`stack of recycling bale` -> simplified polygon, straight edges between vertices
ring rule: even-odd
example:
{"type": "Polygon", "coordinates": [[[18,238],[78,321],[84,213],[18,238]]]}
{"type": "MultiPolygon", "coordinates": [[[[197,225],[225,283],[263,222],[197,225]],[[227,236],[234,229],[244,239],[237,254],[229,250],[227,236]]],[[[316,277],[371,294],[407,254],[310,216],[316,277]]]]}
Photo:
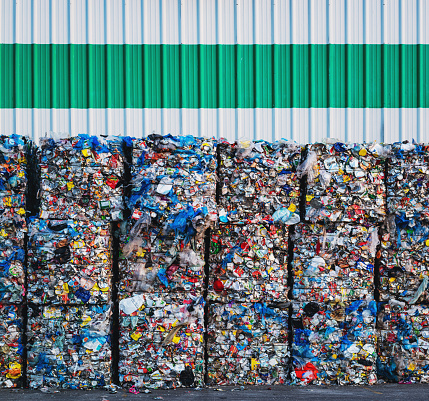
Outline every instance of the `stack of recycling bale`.
{"type": "Polygon", "coordinates": [[[22,313],[25,295],[25,243],[26,223],[27,159],[31,144],[24,138],[16,135],[10,137],[0,136],[0,251],[1,255],[0,262],[2,269],[0,283],[0,387],[14,387],[22,385],[23,329],[23,317],[22,313]]]}
{"type": "Polygon", "coordinates": [[[295,171],[300,162],[301,150],[299,146],[284,142],[268,143],[261,141],[242,144],[221,144],[220,149],[220,160],[219,173],[221,190],[219,215],[220,225],[212,231],[209,265],[208,308],[208,384],[218,385],[272,384],[285,383],[288,379],[289,369],[288,320],[289,303],[288,294],[288,229],[284,226],[299,222],[299,180],[295,171]]]}
{"type": "Polygon", "coordinates": [[[293,276],[293,346],[294,382],[298,384],[370,384],[376,382],[376,304],[374,298],[374,268],[378,235],[378,223],[385,213],[383,183],[384,179],[385,149],[380,145],[360,145],[336,143],[332,144],[316,144],[308,146],[306,159],[298,171],[307,176],[306,213],[306,222],[297,226],[294,241],[293,276]]]}
{"type": "Polygon", "coordinates": [[[378,320],[379,337],[378,350],[378,374],[380,379],[398,382],[429,382],[429,350],[428,333],[429,309],[428,286],[429,280],[428,253],[429,247],[428,178],[429,147],[424,145],[405,143],[392,144],[389,160],[387,183],[387,201],[389,216],[382,231],[380,278],[380,300],[378,320]]]}
{"type": "Polygon", "coordinates": [[[128,199],[130,218],[123,226],[123,247],[120,262],[119,298],[120,302],[119,377],[124,386],[133,386],[139,388],[173,388],[181,386],[201,386],[204,381],[204,293],[206,277],[204,267],[206,247],[204,236],[206,230],[217,218],[216,195],[216,142],[212,139],[150,135],[144,139],[127,139],[131,152],[131,189],[128,199]]]}
{"type": "Polygon", "coordinates": [[[80,135],[76,137],[55,140],[51,138],[43,139],[37,156],[41,174],[39,215],[30,219],[28,253],[28,376],[30,387],[51,386],[65,388],[88,388],[104,386],[110,382],[111,350],[110,342],[111,308],[110,300],[112,280],[111,221],[122,218],[123,190],[122,174],[123,170],[122,139],[114,138],[101,142],[95,137],[80,135]]]}

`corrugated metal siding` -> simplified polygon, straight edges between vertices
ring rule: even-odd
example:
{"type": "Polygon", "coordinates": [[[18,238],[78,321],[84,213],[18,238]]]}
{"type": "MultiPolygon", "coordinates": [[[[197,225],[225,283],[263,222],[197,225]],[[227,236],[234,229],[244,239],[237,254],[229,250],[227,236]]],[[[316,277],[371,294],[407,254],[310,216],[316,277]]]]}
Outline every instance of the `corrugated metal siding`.
{"type": "Polygon", "coordinates": [[[163,133],[224,136],[230,138],[261,138],[272,140],[283,137],[306,143],[329,136],[352,141],[383,140],[387,142],[408,138],[429,139],[429,29],[426,22],[429,18],[429,3],[425,0],[182,0],[1,0],[0,5],[0,76],[0,132],[6,134],[16,132],[36,138],[47,131],[141,136],[153,132],[163,133]]]}

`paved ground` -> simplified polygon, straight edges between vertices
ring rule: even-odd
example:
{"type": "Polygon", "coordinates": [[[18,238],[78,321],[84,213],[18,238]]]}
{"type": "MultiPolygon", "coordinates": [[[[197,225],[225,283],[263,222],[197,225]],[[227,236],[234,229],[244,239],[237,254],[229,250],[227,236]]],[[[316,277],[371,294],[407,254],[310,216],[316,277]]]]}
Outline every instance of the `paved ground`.
{"type": "Polygon", "coordinates": [[[300,387],[274,386],[270,388],[264,387],[247,387],[243,390],[239,388],[230,388],[224,387],[221,392],[214,389],[195,390],[191,389],[165,390],[165,391],[158,390],[148,394],[142,393],[135,395],[120,389],[116,394],[111,394],[107,391],[100,390],[92,391],[71,391],[67,390],[49,394],[32,390],[0,390],[0,399],[14,401],[38,401],[63,400],[67,401],[82,400],[92,401],[143,400],[155,400],[153,399],[196,401],[229,400],[237,401],[252,400],[266,401],[277,400],[300,400],[304,401],[313,400],[329,401],[342,400],[368,400],[409,401],[429,400],[429,385],[386,384],[382,385],[359,387],[350,386],[344,387],[330,387],[320,386],[300,387]]]}

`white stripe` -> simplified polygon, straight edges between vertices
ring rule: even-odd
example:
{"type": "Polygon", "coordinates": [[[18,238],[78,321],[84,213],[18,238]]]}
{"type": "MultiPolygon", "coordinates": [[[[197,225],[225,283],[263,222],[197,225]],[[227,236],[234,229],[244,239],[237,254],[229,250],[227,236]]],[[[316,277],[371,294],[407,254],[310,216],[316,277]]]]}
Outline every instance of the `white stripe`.
{"type": "Polygon", "coordinates": [[[258,139],[263,139],[267,141],[273,141],[273,110],[265,108],[264,109],[260,108],[255,108],[255,118],[256,124],[254,137],[258,139]]]}
{"type": "MultiPolygon", "coordinates": [[[[89,132],[88,123],[88,114],[89,114],[87,109],[71,109],[71,133],[76,134],[85,133],[89,132]]],[[[37,132],[39,131],[34,131],[37,132]]]]}
{"type": "Polygon", "coordinates": [[[182,121],[181,132],[185,135],[190,135],[199,136],[199,128],[198,130],[199,122],[199,116],[198,109],[183,109],[182,112],[182,121]]]}
{"type": "Polygon", "coordinates": [[[198,23],[197,4],[197,0],[189,0],[182,3],[181,14],[181,43],[186,44],[194,44],[198,43],[198,23]]]}
{"type": "Polygon", "coordinates": [[[33,0],[33,42],[40,44],[49,44],[51,39],[50,38],[50,17],[49,0],[33,0]]]}
{"type": "Polygon", "coordinates": [[[346,110],[342,108],[330,108],[329,111],[329,138],[334,138],[347,140],[349,138],[346,134],[346,110]]]}
{"type": "MultiPolygon", "coordinates": [[[[52,9],[51,21],[56,21],[50,26],[52,26],[51,30],[52,34],[51,39],[51,43],[58,44],[64,44],[70,42],[69,36],[69,29],[68,25],[69,21],[69,16],[68,7],[69,3],[68,0],[56,0],[51,2],[51,11],[52,9]]],[[[33,26],[37,23],[37,19],[33,18],[33,26]]]]}
{"type": "Polygon", "coordinates": [[[402,141],[401,134],[402,128],[400,123],[400,119],[401,109],[384,109],[384,133],[385,131],[384,139],[386,143],[391,143],[397,141],[402,141]]]}
{"type": "Polygon", "coordinates": [[[121,136],[125,135],[125,109],[107,109],[107,126],[106,130],[109,135],[121,136]]]}
{"type": "Polygon", "coordinates": [[[118,0],[114,1],[106,1],[106,43],[113,44],[121,44],[125,43],[123,22],[124,20],[124,15],[123,2],[118,0]]]}
{"type": "MultiPolygon", "coordinates": [[[[199,136],[208,137],[218,137],[218,124],[217,120],[218,116],[218,109],[200,109],[200,129],[199,136]]],[[[186,135],[186,131],[182,131],[182,135],[186,135]]]]}
{"type": "Polygon", "coordinates": [[[419,126],[420,128],[420,132],[416,139],[417,139],[421,142],[429,142],[429,109],[425,108],[427,109],[421,109],[419,110],[420,118],[420,122],[419,126]]]}
{"type": "Polygon", "coordinates": [[[274,109],[274,139],[279,140],[283,138],[286,139],[291,139],[291,121],[292,109],[286,109],[280,108],[282,109],[274,109]]]}
{"type": "Polygon", "coordinates": [[[0,43],[14,43],[14,31],[13,14],[13,10],[14,0],[9,0],[7,1],[0,1],[0,43]]]}
{"type": "Polygon", "coordinates": [[[413,139],[428,143],[429,133],[429,109],[363,109],[315,108],[302,109],[293,108],[289,109],[0,109],[0,135],[16,133],[29,136],[41,137],[47,132],[70,132],[74,135],[81,133],[88,133],[92,135],[127,135],[137,137],[146,136],[152,133],[163,134],[225,137],[231,141],[241,138],[254,139],[277,140],[283,138],[302,143],[311,143],[329,137],[351,142],[369,142],[374,141],[390,143],[407,139],[413,139]]]}
{"type": "Polygon", "coordinates": [[[10,135],[14,133],[15,133],[15,131],[14,124],[16,120],[14,115],[15,111],[15,109],[0,109],[0,134],[5,135],[10,135]]]}
{"type": "Polygon", "coordinates": [[[180,121],[182,110],[183,109],[164,109],[163,112],[162,120],[163,124],[163,129],[166,134],[177,135],[181,135],[181,126],[180,121]]]}
{"type": "Polygon", "coordinates": [[[255,3],[254,15],[255,13],[254,41],[258,44],[271,44],[273,40],[272,35],[272,6],[271,1],[263,0],[255,0],[254,5],[255,3]]]}
{"type": "Polygon", "coordinates": [[[377,44],[384,42],[390,44],[429,44],[429,5],[427,0],[332,0],[327,1],[315,0],[150,0],[0,0],[0,43],[28,43],[123,44],[176,44],[180,43],[193,44],[253,44],[326,43],[377,44]]]}
{"type": "Polygon", "coordinates": [[[237,14],[237,44],[253,44],[254,24],[253,25],[254,20],[253,17],[254,13],[252,1],[246,0],[237,0],[237,6],[236,10],[237,14]]]}
{"type": "Polygon", "coordinates": [[[288,23],[292,23],[292,35],[291,39],[292,43],[299,44],[309,44],[308,27],[308,9],[308,1],[292,1],[292,13],[291,17],[292,21],[288,23]]]}
{"type": "Polygon", "coordinates": [[[70,39],[71,43],[78,44],[87,44],[87,35],[88,27],[86,23],[88,15],[87,14],[87,4],[86,0],[73,0],[70,4],[70,39]]]}
{"type": "Polygon", "coordinates": [[[218,109],[219,115],[219,138],[224,138],[231,142],[237,140],[236,133],[236,109],[218,109]]]}
{"type": "Polygon", "coordinates": [[[180,28],[179,9],[181,2],[177,1],[165,0],[160,0],[162,3],[162,13],[161,17],[162,31],[162,43],[175,44],[179,44],[179,32],[180,28]]]}
{"type": "Polygon", "coordinates": [[[393,44],[400,43],[400,27],[401,29],[400,20],[400,11],[399,7],[400,3],[399,0],[384,0],[384,42],[387,44],[393,44]]]}
{"type": "Polygon", "coordinates": [[[383,141],[383,131],[382,113],[385,111],[382,109],[368,108],[370,109],[365,109],[365,119],[364,124],[365,141],[370,142],[374,140],[381,142],[383,141]]]}
{"type": "Polygon", "coordinates": [[[291,19],[290,10],[290,4],[291,0],[279,0],[274,3],[274,44],[290,44],[291,42],[289,23],[291,19]]]}
{"type": "MultiPolygon", "coordinates": [[[[161,25],[160,23],[161,15],[160,8],[161,10],[161,5],[160,1],[156,0],[148,0],[143,2],[143,32],[144,30],[143,39],[145,44],[161,44],[161,25]]],[[[167,44],[167,43],[164,37],[163,43],[167,44]]]]}
{"type": "Polygon", "coordinates": [[[255,109],[237,109],[237,129],[236,136],[239,141],[253,140],[256,139],[255,134],[255,109]]]}
{"type": "Polygon", "coordinates": [[[342,0],[329,0],[329,42],[333,44],[342,44],[346,43],[346,38],[345,15],[346,17],[345,8],[345,2],[342,0]]]}
{"type": "Polygon", "coordinates": [[[382,19],[382,0],[367,0],[365,3],[364,17],[365,29],[364,33],[365,35],[365,39],[364,43],[377,44],[382,44],[382,25],[380,22],[382,19]]]}
{"type": "Polygon", "coordinates": [[[126,134],[135,137],[141,137],[146,136],[153,133],[158,134],[164,134],[164,132],[161,127],[162,127],[161,116],[162,112],[161,109],[144,109],[144,126],[142,131],[142,127],[137,131],[132,133],[132,135],[126,134]]]}
{"type": "Polygon", "coordinates": [[[216,0],[204,0],[199,2],[199,16],[200,24],[199,22],[200,31],[199,35],[200,35],[199,41],[203,44],[216,44],[217,39],[216,36],[216,24],[211,21],[216,20],[216,0]]]}
{"type": "MultiPolygon", "coordinates": [[[[11,132],[21,135],[27,136],[31,138],[33,137],[33,109],[15,109],[14,113],[15,121],[12,127],[15,127],[15,132],[11,132]]],[[[10,132],[6,134],[11,134],[10,132]]]]}
{"type": "MultiPolygon", "coordinates": [[[[30,11],[31,9],[31,0],[16,0],[15,11],[15,17],[16,17],[14,26],[15,34],[15,39],[16,43],[32,43],[32,23],[33,17],[30,11]]],[[[0,24],[6,23],[13,23],[13,19],[9,20],[1,20],[0,24]]],[[[6,14],[2,16],[7,18],[6,14]]]]}
{"type": "MultiPolygon", "coordinates": [[[[50,114],[51,112],[51,131],[56,132],[66,133],[70,133],[71,129],[70,123],[71,121],[70,113],[70,109],[51,109],[50,114]]],[[[33,113],[34,116],[37,113],[33,113]]],[[[36,133],[33,134],[36,135],[36,133]]]]}
{"type": "Polygon", "coordinates": [[[143,28],[142,30],[143,23],[142,16],[143,10],[143,6],[141,0],[126,0],[125,5],[125,43],[130,44],[139,44],[143,43],[143,28]]]}
{"type": "Polygon", "coordinates": [[[401,140],[407,140],[411,141],[413,139],[417,139],[417,108],[404,108],[400,111],[402,112],[401,125],[401,140]]]}
{"type": "Polygon", "coordinates": [[[427,22],[429,19],[429,2],[426,0],[418,0],[419,12],[417,16],[418,20],[419,32],[419,43],[425,44],[429,43],[429,25],[427,22]]]}
{"type": "Polygon", "coordinates": [[[298,143],[305,143],[314,141],[309,130],[309,121],[310,109],[298,108],[292,108],[292,130],[290,134],[290,139],[298,143]]]}
{"type": "Polygon", "coordinates": [[[318,141],[329,136],[328,131],[328,123],[327,125],[329,109],[324,108],[318,109],[320,108],[310,108],[310,137],[314,143],[314,141],[318,141]]]}
{"type": "Polygon", "coordinates": [[[107,109],[88,109],[88,134],[93,135],[108,135],[107,122],[107,109]]]}
{"type": "Polygon", "coordinates": [[[218,0],[218,21],[214,21],[213,16],[212,17],[211,24],[218,24],[218,44],[235,44],[235,35],[234,8],[234,2],[229,0],[218,0]]]}
{"type": "Polygon", "coordinates": [[[310,18],[311,22],[310,29],[310,43],[315,44],[324,44],[328,43],[327,34],[327,11],[326,2],[315,0],[311,0],[310,7],[310,18]]]}
{"type": "Polygon", "coordinates": [[[400,11],[401,19],[401,42],[404,44],[417,44],[417,29],[418,27],[416,22],[418,18],[417,13],[417,0],[407,0],[406,2],[402,2],[402,6],[400,11]]]}
{"type": "Polygon", "coordinates": [[[105,25],[105,21],[104,14],[105,13],[104,0],[92,0],[87,3],[88,12],[87,17],[88,24],[87,29],[88,35],[88,44],[106,44],[105,39],[105,29],[110,29],[111,27],[107,28],[105,25]]]}
{"type": "Polygon", "coordinates": [[[138,136],[140,132],[143,137],[143,133],[142,129],[145,125],[144,126],[145,109],[126,109],[126,134],[133,137],[138,136]]]}
{"type": "Polygon", "coordinates": [[[347,44],[356,44],[363,43],[364,32],[363,31],[364,24],[363,23],[363,2],[347,1],[346,18],[347,24],[345,28],[347,32],[347,44]]]}
{"type": "Polygon", "coordinates": [[[347,123],[346,127],[347,137],[348,141],[360,143],[364,142],[364,122],[363,118],[364,110],[363,108],[361,109],[353,109],[353,112],[350,112],[351,109],[347,109],[347,123]]]}

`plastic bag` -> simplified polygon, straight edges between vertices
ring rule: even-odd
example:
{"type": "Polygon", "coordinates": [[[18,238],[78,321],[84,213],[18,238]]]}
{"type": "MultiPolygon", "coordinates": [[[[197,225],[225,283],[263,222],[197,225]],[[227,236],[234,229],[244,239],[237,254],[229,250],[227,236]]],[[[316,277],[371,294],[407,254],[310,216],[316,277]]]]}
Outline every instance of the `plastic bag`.
{"type": "Polygon", "coordinates": [[[307,180],[309,183],[313,182],[315,177],[315,173],[314,169],[317,164],[317,156],[316,152],[313,151],[309,151],[306,159],[303,163],[298,166],[297,173],[299,178],[302,178],[303,176],[307,176],[307,180]]]}

